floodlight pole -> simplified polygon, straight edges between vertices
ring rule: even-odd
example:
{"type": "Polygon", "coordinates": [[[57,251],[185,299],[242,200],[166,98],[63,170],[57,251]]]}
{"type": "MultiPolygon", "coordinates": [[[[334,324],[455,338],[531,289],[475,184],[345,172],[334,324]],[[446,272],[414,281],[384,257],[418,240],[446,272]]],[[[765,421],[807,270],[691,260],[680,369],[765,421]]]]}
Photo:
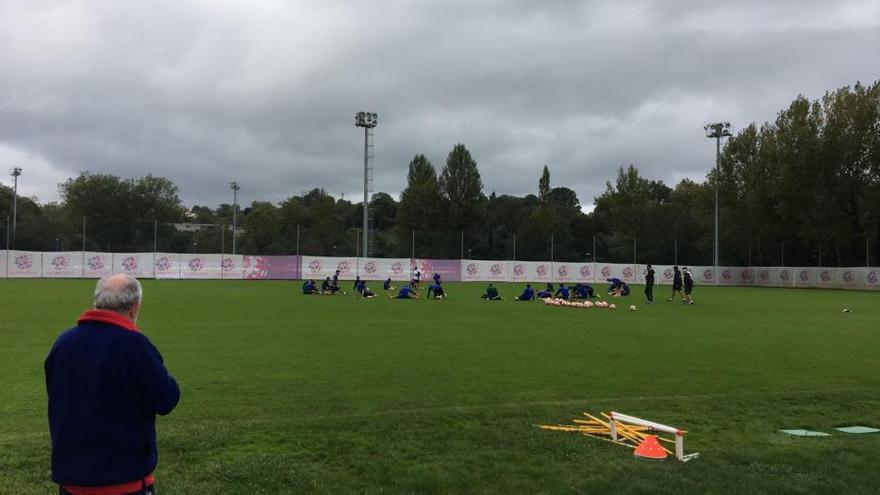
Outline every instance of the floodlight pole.
{"type": "Polygon", "coordinates": [[[363,211],[363,234],[362,239],[363,245],[362,252],[364,257],[368,256],[369,221],[368,219],[369,199],[368,195],[369,191],[369,142],[370,130],[377,126],[377,114],[369,112],[358,112],[355,116],[355,123],[356,127],[364,127],[364,188],[363,211]]]}
{"type": "Polygon", "coordinates": [[[717,275],[719,262],[719,201],[720,163],[720,142],[722,137],[731,137],[730,122],[718,122],[705,125],[706,137],[716,139],[716,158],[715,181],[715,209],[714,230],[713,275],[713,285],[718,286],[718,279],[717,275]]]}
{"type": "Polygon", "coordinates": [[[236,246],[237,224],[237,202],[238,192],[240,189],[240,185],[236,182],[231,182],[230,187],[233,191],[234,196],[233,209],[233,226],[232,253],[233,257],[236,253],[236,246]]]}
{"type": "Polygon", "coordinates": [[[14,181],[13,207],[12,224],[12,236],[11,234],[12,242],[12,247],[15,248],[15,242],[17,222],[17,186],[18,178],[21,174],[22,170],[20,167],[15,167],[12,169],[11,176],[13,177],[14,181]]]}

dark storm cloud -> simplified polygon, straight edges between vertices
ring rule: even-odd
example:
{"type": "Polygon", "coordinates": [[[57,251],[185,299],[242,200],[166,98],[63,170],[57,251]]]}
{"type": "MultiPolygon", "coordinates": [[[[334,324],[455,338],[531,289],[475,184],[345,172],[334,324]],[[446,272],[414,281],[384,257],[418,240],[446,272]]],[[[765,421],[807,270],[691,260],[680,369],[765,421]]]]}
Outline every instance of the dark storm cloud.
{"type": "Polygon", "coordinates": [[[730,120],[739,126],[771,119],[800,92],[812,98],[857,80],[873,81],[880,73],[873,47],[880,46],[880,7],[873,1],[746,1],[722,6],[690,1],[584,2],[498,1],[482,2],[114,2],[0,2],[0,55],[5,75],[0,80],[0,163],[25,167],[21,191],[52,200],[58,182],[83,170],[138,176],[151,173],[175,180],[187,205],[229,202],[228,181],[242,182],[242,200],[277,200],[316,187],[356,196],[362,187],[362,131],[353,126],[353,112],[363,109],[380,113],[376,137],[376,188],[397,195],[404,186],[406,166],[414,154],[425,153],[439,169],[452,145],[463,141],[479,163],[487,193],[533,193],[542,164],[549,164],[553,184],[572,187],[587,206],[622,165],[633,163],[646,175],[673,183],[685,176],[701,180],[713,161],[713,147],[703,136],[702,123],[715,119],[730,120]]]}

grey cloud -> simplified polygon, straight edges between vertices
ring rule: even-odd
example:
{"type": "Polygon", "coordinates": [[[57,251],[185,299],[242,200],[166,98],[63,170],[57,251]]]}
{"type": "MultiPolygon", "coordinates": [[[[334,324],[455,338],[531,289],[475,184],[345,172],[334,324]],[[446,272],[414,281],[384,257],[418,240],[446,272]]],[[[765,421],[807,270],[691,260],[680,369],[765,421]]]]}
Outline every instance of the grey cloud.
{"type": "Polygon", "coordinates": [[[397,195],[405,183],[406,165],[415,153],[425,153],[439,169],[454,143],[465,142],[480,165],[487,192],[522,194],[534,191],[542,164],[549,164],[554,184],[575,188],[583,204],[590,204],[620,167],[632,163],[649,176],[673,182],[684,175],[701,180],[712,163],[713,150],[700,128],[705,121],[724,118],[740,126],[770,119],[799,92],[811,97],[857,80],[872,81],[880,69],[872,48],[880,45],[877,3],[865,1],[748,1],[724,5],[678,1],[589,2],[469,1],[441,2],[249,2],[217,4],[213,2],[0,2],[0,59],[5,67],[0,83],[0,145],[44,163],[22,179],[39,197],[52,198],[58,181],[83,169],[135,177],[149,173],[172,177],[187,205],[229,202],[228,181],[242,182],[242,200],[278,200],[314,187],[356,195],[361,189],[362,131],[353,126],[353,113],[363,109],[381,114],[376,136],[376,188],[397,195]]]}

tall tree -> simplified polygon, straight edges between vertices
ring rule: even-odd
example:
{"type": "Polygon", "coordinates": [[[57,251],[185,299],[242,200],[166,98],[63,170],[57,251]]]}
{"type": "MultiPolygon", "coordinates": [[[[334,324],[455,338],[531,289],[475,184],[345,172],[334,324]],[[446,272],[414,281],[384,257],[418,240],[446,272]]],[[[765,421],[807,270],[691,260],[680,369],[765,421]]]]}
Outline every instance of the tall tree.
{"type": "Polygon", "coordinates": [[[448,219],[448,226],[455,230],[471,231],[479,227],[480,219],[480,209],[486,197],[482,194],[483,185],[476,163],[464,144],[458,143],[448,155],[446,164],[442,170],[439,183],[443,196],[447,203],[448,219]]]}

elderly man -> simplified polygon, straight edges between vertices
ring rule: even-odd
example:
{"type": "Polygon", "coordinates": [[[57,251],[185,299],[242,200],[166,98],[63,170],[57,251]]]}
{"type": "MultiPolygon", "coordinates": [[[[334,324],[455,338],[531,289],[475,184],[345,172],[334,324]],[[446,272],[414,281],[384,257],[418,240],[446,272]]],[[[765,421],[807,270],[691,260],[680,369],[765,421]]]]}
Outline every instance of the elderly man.
{"type": "Polygon", "coordinates": [[[61,495],[144,495],[153,494],[153,471],[157,464],[155,414],[167,415],[179,401],[179,386],[168,373],[158,351],[135,325],[142,302],[142,288],[136,278],[126,274],[118,274],[99,280],[94,293],[94,309],[85,311],[75,326],[58,337],[45,362],[49,425],[52,447],[52,480],[59,484],[61,495]]]}

